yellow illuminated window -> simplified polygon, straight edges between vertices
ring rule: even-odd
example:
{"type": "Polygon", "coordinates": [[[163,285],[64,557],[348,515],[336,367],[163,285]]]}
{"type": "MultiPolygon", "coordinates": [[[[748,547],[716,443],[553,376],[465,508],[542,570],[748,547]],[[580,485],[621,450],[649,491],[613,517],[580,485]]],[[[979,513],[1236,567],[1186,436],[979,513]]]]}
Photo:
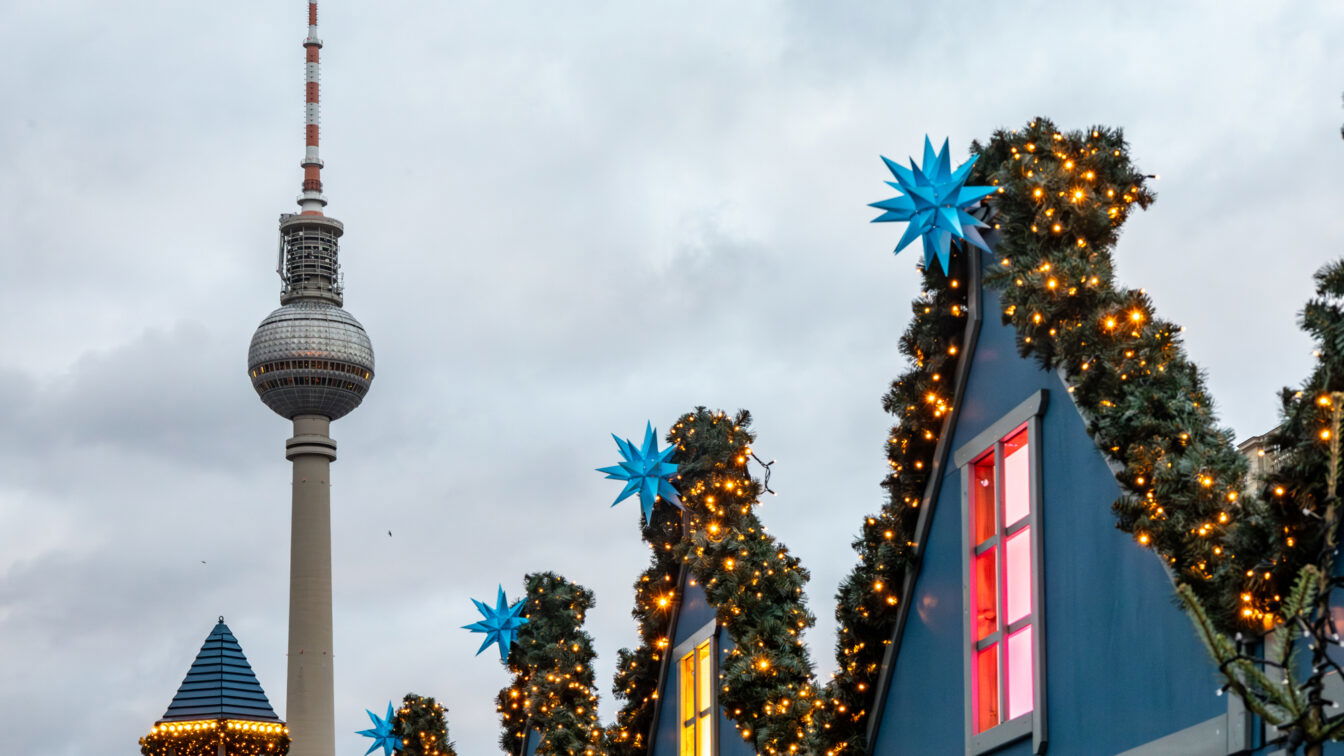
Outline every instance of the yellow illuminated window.
{"type": "Polygon", "coordinates": [[[707,639],[681,658],[678,663],[681,728],[680,756],[710,756],[713,752],[713,666],[712,639],[707,639]]]}

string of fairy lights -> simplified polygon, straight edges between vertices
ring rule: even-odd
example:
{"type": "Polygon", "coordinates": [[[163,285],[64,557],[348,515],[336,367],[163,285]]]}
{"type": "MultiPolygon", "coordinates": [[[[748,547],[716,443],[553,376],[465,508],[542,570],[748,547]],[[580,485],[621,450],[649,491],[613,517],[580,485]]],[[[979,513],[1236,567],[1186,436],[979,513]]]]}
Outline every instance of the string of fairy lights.
{"type": "Polygon", "coordinates": [[[209,719],[158,723],[139,742],[143,756],[216,756],[221,745],[230,756],[271,756],[287,753],[290,741],[289,730],[283,723],[228,719],[209,719]]]}

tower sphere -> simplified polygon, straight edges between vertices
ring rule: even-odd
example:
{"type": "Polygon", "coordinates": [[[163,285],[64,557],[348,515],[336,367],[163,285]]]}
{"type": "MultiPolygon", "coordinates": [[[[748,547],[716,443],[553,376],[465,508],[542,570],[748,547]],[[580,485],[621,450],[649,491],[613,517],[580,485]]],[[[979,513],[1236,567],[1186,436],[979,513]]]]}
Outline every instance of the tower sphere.
{"type": "Polygon", "coordinates": [[[276,413],[287,418],[303,415],[319,415],[334,420],[344,416],[361,403],[371,384],[374,372],[374,355],[370,340],[362,325],[344,309],[329,302],[315,299],[300,299],[284,305],[266,317],[253,335],[249,351],[248,370],[253,385],[263,402],[276,413]]]}

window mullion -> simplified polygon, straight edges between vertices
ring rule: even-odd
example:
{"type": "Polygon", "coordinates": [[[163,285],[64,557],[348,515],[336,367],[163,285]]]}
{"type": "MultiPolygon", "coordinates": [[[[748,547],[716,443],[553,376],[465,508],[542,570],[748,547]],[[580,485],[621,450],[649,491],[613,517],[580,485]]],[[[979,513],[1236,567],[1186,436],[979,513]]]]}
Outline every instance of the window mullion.
{"type": "Polygon", "coordinates": [[[696,743],[695,752],[697,756],[708,756],[700,753],[701,730],[703,726],[701,712],[704,706],[701,695],[703,684],[701,678],[702,672],[700,660],[700,649],[698,645],[693,649],[695,676],[695,709],[692,713],[695,727],[694,732],[696,743]]]}
{"type": "Polygon", "coordinates": [[[1007,721],[1007,688],[1006,679],[1007,663],[1006,588],[1005,561],[1006,539],[1006,513],[1004,483],[1005,481],[1003,443],[1001,439],[995,443],[995,538],[1002,547],[995,550],[995,565],[996,575],[995,596],[997,603],[996,623],[1000,640],[996,661],[998,668],[997,682],[998,690],[998,718],[1000,723],[1007,721]]]}
{"type": "Polygon", "coordinates": [[[700,696],[700,672],[698,658],[698,651],[697,647],[692,647],[691,653],[692,657],[692,683],[693,687],[691,721],[692,736],[695,744],[693,750],[696,756],[702,756],[699,752],[700,719],[699,712],[701,707],[700,696]]]}

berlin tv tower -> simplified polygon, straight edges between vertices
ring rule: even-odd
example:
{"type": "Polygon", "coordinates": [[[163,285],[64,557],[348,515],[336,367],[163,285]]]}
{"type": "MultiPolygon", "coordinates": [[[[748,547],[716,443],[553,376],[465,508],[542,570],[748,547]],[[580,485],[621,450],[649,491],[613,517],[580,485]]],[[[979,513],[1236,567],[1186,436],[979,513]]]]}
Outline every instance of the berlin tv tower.
{"type": "Polygon", "coordinates": [[[278,272],[282,282],[281,307],[262,320],[251,340],[247,368],[256,392],[269,408],[293,422],[294,436],[286,441],[286,456],[293,466],[286,716],[292,737],[291,756],[335,756],[332,648],[332,602],[330,524],[330,463],[336,459],[336,444],[329,434],[330,422],[346,415],[361,403],[375,375],[371,341],[360,323],[344,310],[338,248],[344,225],[324,213],[319,146],[319,59],[322,42],[317,36],[317,1],[308,0],[308,32],[303,44],[306,60],[306,133],[300,213],[281,215],[278,272]]]}

